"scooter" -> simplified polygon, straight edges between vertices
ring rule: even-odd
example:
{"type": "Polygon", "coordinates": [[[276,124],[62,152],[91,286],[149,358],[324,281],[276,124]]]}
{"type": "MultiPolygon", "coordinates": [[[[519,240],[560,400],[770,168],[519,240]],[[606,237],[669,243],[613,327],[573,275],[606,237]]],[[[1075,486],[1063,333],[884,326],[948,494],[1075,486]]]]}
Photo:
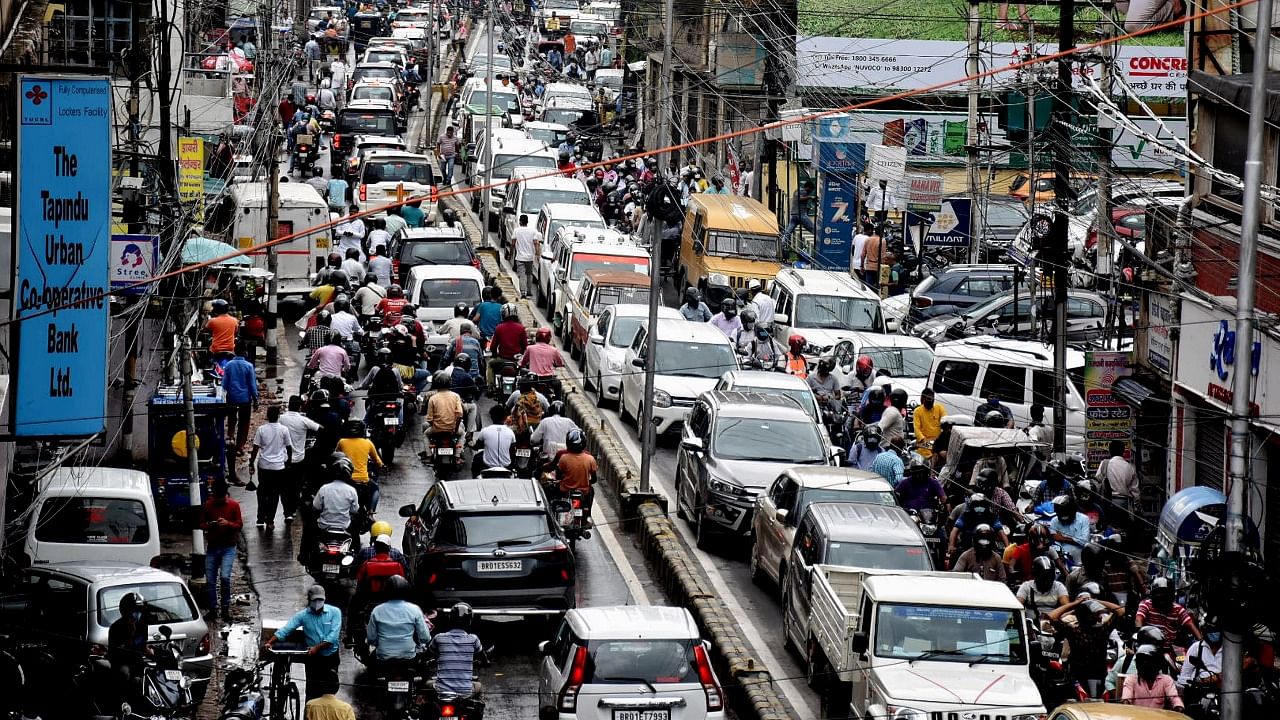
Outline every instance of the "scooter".
{"type": "Polygon", "coordinates": [[[321,111],[319,122],[322,133],[327,133],[332,134],[336,127],[336,115],[334,111],[326,109],[321,111]]]}
{"type": "MultiPolygon", "coordinates": [[[[383,717],[393,720],[417,720],[421,717],[416,702],[419,685],[424,681],[416,662],[405,662],[383,663],[377,677],[385,689],[384,700],[382,704],[383,717]]],[[[438,717],[451,717],[445,714],[438,717]]]]}
{"type": "Polygon", "coordinates": [[[428,448],[427,453],[432,465],[436,480],[444,480],[450,478],[462,468],[462,446],[457,436],[452,433],[435,433],[428,436],[428,448]]]}
{"type": "Polygon", "coordinates": [[[355,550],[353,541],[350,534],[317,530],[318,538],[317,545],[308,571],[319,583],[334,582],[353,576],[355,564],[355,550]]]}
{"type": "Polygon", "coordinates": [[[536,464],[534,454],[534,449],[530,440],[531,433],[526,431],[516,435],[516,441],[512,447],[512,469],[518,478],[533,478],[536,464]]]}
{"type": "Polygon", "coordinates": [[[182,654],[172,639],[173,630],[168,626],[163,624],[159,629],[159,637],[164,638],[157,643],[153,641],[147,644],[155,645],[154,659],[148,661],[141,678],[141,692],[130,702],[124,703],[121,708],[121,720],[149,720],[193,717],[197,705],[191,691],[192,677],[184,672],[182,654]]]}
{"type": "Polygon", "coordinates": [[[589,539],[591,535],[589,524],[585,511],[585,494],[579,490],[571,490],[567,498],[556,499],[552,504],[552,509],[556,512],[559,523],[568,541],[571,550],[576,548],[577,539],[589,539]]]}
{"type": "Polygon", "coordinates": [[[492,390],[496,399],[504,402],[516,389],[518,381],[518,367],[519,355],[516,359],[504,361],[495,374],[492,390]]]}
{"type": "Polygon", "coordinates": [[[404,404],[403,398],[375,400],[370,425],[370,437],[384,463],[389,465],[393,463],[396,448],[401,446],[405,438],[405,428],[402,419],[404,404]]]}
{"type": "Polygon", "coordinates": [[[258,662],[254,668],[235,667],[228,670],[224,680],[224,686],[222,698],[220,720],[261,720],[265,710],[265,697],[261,688],[261,673],[271,664],[270,660],[258,662]]]}
{"type": "Polygon", "coordinates": [[[911,509],[907,512],[917,524],[921,533],[925,539],[935,563],[938,567],[942,567],[945,548],[942,538],[940,521],[944,519],[936,508],[926,508],[922,509],[911,509]]]}

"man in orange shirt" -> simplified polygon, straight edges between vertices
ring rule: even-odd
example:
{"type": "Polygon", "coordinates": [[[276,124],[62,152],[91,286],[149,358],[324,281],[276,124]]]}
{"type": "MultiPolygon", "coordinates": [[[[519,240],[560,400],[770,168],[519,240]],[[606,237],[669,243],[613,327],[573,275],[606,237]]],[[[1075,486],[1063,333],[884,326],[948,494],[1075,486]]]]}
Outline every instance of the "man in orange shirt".
{"type": "Polygon", "coordinates": [[[581,430],[576,428],[569,431],[566,437],[566,450],[560,453],[556,460],[556,477],[561,495],[567,497],[572,490],[580,490],[583,494],[583,505],[585,517],[589,520],[593,501],[593,486],[597,480],[598,467],[594,456],[585,450],[585,436],[581,430]]]}
{"type": "Polygon", "coordinates": [[[208,321],[205,326],[211,335],[210,352],[215,355],[219,353],[234,353],[236,345],[239,323],[238,319],[229,313],[229,305],[225,299],[214,299],[212,303],[212,316],[208,321]]]}

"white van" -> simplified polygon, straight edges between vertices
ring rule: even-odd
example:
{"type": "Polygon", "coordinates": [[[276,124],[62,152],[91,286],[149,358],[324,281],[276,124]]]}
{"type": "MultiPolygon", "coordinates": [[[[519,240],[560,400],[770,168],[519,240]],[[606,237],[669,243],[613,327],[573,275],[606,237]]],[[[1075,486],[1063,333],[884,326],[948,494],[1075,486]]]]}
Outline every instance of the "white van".
{"type": "MultiPolygon", "coordinates": [[[[1054,347],[1048,344],[983,336],[940,343],[934,347],[934,358],[927,385],[935,390],[937,401],[945,407],[948,415],[956,415],[973,420],[978,407],[994,392],[1013,414],[1016,427],[1026,427],[1030,421],[1030,406],[1037,403],[1045,407],[1045,424],[1053,425],[1054,369],[1054,347]]],[[[1066,430],[1068,449],[1083,452],[1084,448],[1086,410],[1083,381],[1084,353],[1067,349],[1067,365],[1066,430]]]]}
{"type": "MultiPolygon", "coordinates": [[[[590,194],[583,180],[556,175],[536,177],[509,188],[508,193],[509,203],[504,207],[499,232],[500,244],[504,247],[512,243],[520,214],[528,215],[531,228],[537,219],[541,208],[550,203],[575,204],[591,207],[592,203],[590,194]]],[[[523,167],[516,171],[516,175],[523,174],[541,175],[546,171],[523,167]]]]}
{"type": "MultiPolygon", "coordinates": [[[[322,267],[331,247],[331,233],[327,229],[277,245],[279,294],[311,292],[310,276],[322,267]]],[[[234,184],[226,201],[231,205],[231,219],[230,242],[241,249],[261,244],[267,240],[268,191],[266,182],[234,184]]],[[[289,182],[279,184],[280,200],[278,230],[281,237],[324,225],[330,219],[327,201],[310,184],[289,182]]],[[[262,248],[249,253],[256,267],[267,269],[268,249],[262,248]]]]}
{"type": "MultiPolygon", "coordinates": [[[[501,137],[495,133],[492,150],[492,166],[489,182],[497,184],[509,180],[518,166],[533,170],[540,169],[545,172],[554,171],[558,165],[556,151],[547,147],[543,142],[526,139],[522,132],[518,139],[501,137]]],[[[490,222],[496,227],[509,190],[506,185],[502,185],[483,191],[484,200],[474,200],[477,194],[473,193],[473,209],[478,212],[480,202],[489,202],[490,222]]],[[[473,185],[484,185],[487,156],[478,153],[489,151],[479,146],[473,185]]],[[[487,141],[482,139],[481,146],[487,141]]]]}
{"type": "Polygon", "coordinates": [[[159,521],[148,474],[139,471],[100,467],[60,467],[40,482],[39,493],[34,502],[24,549],[31,564],[78,562],[122,561],[147,566],[161,554],[159,521]]]}

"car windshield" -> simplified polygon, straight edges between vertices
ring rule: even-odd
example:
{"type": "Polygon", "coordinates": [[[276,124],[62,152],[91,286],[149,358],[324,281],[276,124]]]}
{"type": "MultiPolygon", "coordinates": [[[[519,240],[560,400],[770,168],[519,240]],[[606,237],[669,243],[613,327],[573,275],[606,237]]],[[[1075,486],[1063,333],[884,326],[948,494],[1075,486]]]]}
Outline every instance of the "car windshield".
{"type": "Polygon", "coordinates": [[[800,294],[796,298],[793,323],[794,327],[803,328],[849,330],[867,330],[878,331],[881,324],[879,301],[867,300],[831,295],[800,294]]]}
{"type": "Polygon", "coordinates": [[[618,90],[622,88],[623,82],[622,76],[618,75],[597,75],[596,80],[597,84],[602,85],[614,90],[618,90]]]}
{"type": "Polygon", "coordinates": [[[932,365],[934,355],[933,351],[927,348],[863,347],[859,354],[871,357],[875,368],[887,370],[892,377],[920,378],[927,376],[932,365]]]}
{"type": "Polygon", "coordinates": [[[469,242],[464,240],[455,240],[451,241],[417,242],[404,244],[400,253],[400,262],[412,266],[426,264],[459,265],[470,264],[473,256],[469,242]]]}
{"type": "Polygon", "coordinates": [[[518,97],[515,93],[505,92],[499,89],[495,88],[491,94],[487,93],[484,88],[481,88],[472,95],[470,104],[486,107],[485,100],[487,94],[491,100],[486,106],[490,108],[496,106],[503,109],[510,108],[512,103],[515,103],[518,108],[518,97]]]}
{"type": "Polygon", "coordinates": [[[605,286],[598,289],[590,312],[595,315],[608,307],[622,303],[639,304],[648,305],[650,294],[648,287],[629,285],[622,285],[618,286],[605,286]]]}
{"type": "Polygon", "coordinates": [[[1028,217],[1028,213],[1023,205],[1019,203],[1001,203],[993,202],[985,207],[985,219],[988,226],[1017,227],[1025,223],[1028,217]]]}
{"type": "Polygon", "coordinates": [[[490,546],[499,544],[522,545],[538,544],[553,534],[548,514],[540,512],[525,512],[521,513],[465,513],[455,515],[444,523],[437,535],[437,542],[465,547],[490,546]]]}
{"type": "Polygon", "coordinates": [[[184,584],[177,582],[149,582],[125,585],[116,585],[99,589],[97,596],[98,618],[100,626],[109,626],[120,618],[119,607],[120,601],[126,594],[134,593],[140,596],[145,602],[146,613],[144,617],[148,624],[176,623],[194,621],[197,617],[197,609],[189,592],[184,584]]]}
{"type": "Polygon", "coordinates": [[[1025,664],[1026,656],[1020,613],[1014,610],[923,605],[881,604],[877,609],[875,633],[875,654],[879,657],[910,660],[925,659],[933,661],[970,663],[980,660],[985,663],[1000,664],[1025,664]]]}
{"type": "Polygon", "coordinates": [[[553,238],[558,230],[562,227],[569,225],[586,228],[603,229],[607,226],[602,220],[590,219],[577,219],[573,220],[567,219],[565,220],[554,220],[550,221],[546,234],[547,238],[553,238]]]}
{"type": "Polygon", "coordinates": [[[786,397],[790,398],[796,401],[802,409],[818,420],[815,400],[811,390],[795,388],[736,386],[734,390],[786,397]]]}
{"type": "Polygon", "coordinates": [[[355,88],[351,100],[373,100],[394,101],[395,97],[392,88],[385,86],[364,86],[355,88]]]}
{"type": "Polygon", "coordinates": [[[602,35],[607,34],[609,30],[609,26],[603,23],[588,21],[573,21],[570,25],[571,32],[576,35],[602,35]]]}
{"type": "Polygon", "coordinates": [[[551,128],[534,128],[526,128],[526,132],[532,139],[541,141],[551,147],[556,147],[564,141],[567,137],[567,130],[551,128]]]}
{"type": "Polygon", "coordinates": [[[525,189],[522,200],[522,211],[534,214],[546,204],[551,203],[560,203],[589,205],[591,199],[583,190],[525,189]]]}
{"type": "Polygon", "coordinates": [[[542,116],[540,121],[575,126],[579,129],[590,129],[597,124],[595,111],[585,109],[563,108],[548,108],[542,116]]]}
{"type": "Polygon", "coordinates": [[[52,497],[45,500],[39,516],[35,534],[37,541],[49,543],[93,544],[143,544],[150,541],[150,528],[143,502],[127,499],[77,496],[73,497],[52,497]]]}
{"type": "Polygon", "coordinates": [[[358,112],[344,112],[338,120],[337,133],[345,134],[396,135],[395,119],[392,113],[358,112]]]}
{"type": "Polygon", "coordinates": [[[599,269],[606,269],[624,271],[633,271],[648,275],[649,258],[641,256],[608,255],[593,253],[574,253],[570,262],[570,271],[568,277],[572,280],[580,280],[588,270],[599,269]]]}
{"type": "Polygon", "coordinates": [[[718,378],[726,372],[737,368],[736,357],[727,341],[723,343],[694,343],[686,341],[660,341],[658,343],[658,351],[655,361],[655,373],[666,375],[711,378],[718,378]]]}
{"type": "Polygon", "coordinates": [[[796,464],[826,463],[827,459],[815,423],[808,421],[801,422],[739,417],[724,418],[715,430],[711,449],[715,457],[725,460],[788,462],[796,464]]]}
{"type": "Polygon", "coordinates": [[[726,231],[710,231],[708,235],[708,252],[715,255],[736,255],[756,259],[768,260],[773,261],[778,257],[778,235],[764,235],[726,231]]]}
{"type": "Polygon", "coordinates": [[[418,296],[418,306],[431,308],[452,307],[460,303],[465,303],[469,306],[474,306],[480,302],[480,287],[475,281],[466,279],[429,279],[423,281],[418,296]]]}
{"type": "Polygon", "coordinates": [[[635,339],[636,334],[646,318],[642,317],[618,317],[614,321],[609,343],[612,347],[623,348],[629,347],[635,339]]]}
{"type": "Polygon", "coordinates": [[[433,185],[433,180],[431,168],[425,161],[385,160],[369,160],[366,165],[364,176],[364,181],[371,184],[388,182],[393,183],[403,182],[424,185],[433,185]]]}
{"type": "Polygon", "coordinates": [[[804,511],[811,503],[830,502],[853,503],[861,503],[888,506],[897,506],[897,501],[893,491],[854,491],[835,488],[806,488],[801,495],[799,503],[793,513],[793,517],[802,518],[804,511]]]}
{"type": "Polygon", "coordinates": [[[585,684],[625,684],[646,683],[655,684],[698,683],[696,663],[693,647],[695,639],[663,639],[649,640],[629,639],[590,641],[587,645],[588,654],[585,666],[585,684]]]}
{"type": "Polygon", "coordinates": [[[402,60],[401,54],[397,52],[387,51],[368,51],[366,54],[366,62],[391,62],[397,64],[401,64],[402,60]]]}
{"type": "Polygon", "coordinates": [[[923,544],[919,546],[908,546],[892,544],[845,542],[833,542],[829,543],[825,562],[829,564],[877,569],[898,570],[933,570],[932,564],[928,553],[923,544]]]}
{"type": "Polygon", "coordinates": [[[495,154],[492,176],[495,180],[500,180],[510,179],[514,167],[524,167],[552,169],[556,167],[555,159],[549,156],[537,155],[495,154]]]}

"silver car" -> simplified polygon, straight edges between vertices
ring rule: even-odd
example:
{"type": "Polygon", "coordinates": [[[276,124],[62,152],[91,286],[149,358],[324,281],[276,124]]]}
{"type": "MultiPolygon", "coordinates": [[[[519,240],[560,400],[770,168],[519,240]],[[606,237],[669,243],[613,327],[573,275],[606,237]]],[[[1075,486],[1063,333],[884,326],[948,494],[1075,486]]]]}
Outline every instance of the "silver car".
{"type": "Polygon", "coordinates": [[[683,608],[655,606],[615,606],[570,609],[553,640],[541,642],[542,659],[539,682],[539,718],[543,720],[721,720],[725,717],[723,692],[711,666],[708,651],[689,612],[683,608]]]}

